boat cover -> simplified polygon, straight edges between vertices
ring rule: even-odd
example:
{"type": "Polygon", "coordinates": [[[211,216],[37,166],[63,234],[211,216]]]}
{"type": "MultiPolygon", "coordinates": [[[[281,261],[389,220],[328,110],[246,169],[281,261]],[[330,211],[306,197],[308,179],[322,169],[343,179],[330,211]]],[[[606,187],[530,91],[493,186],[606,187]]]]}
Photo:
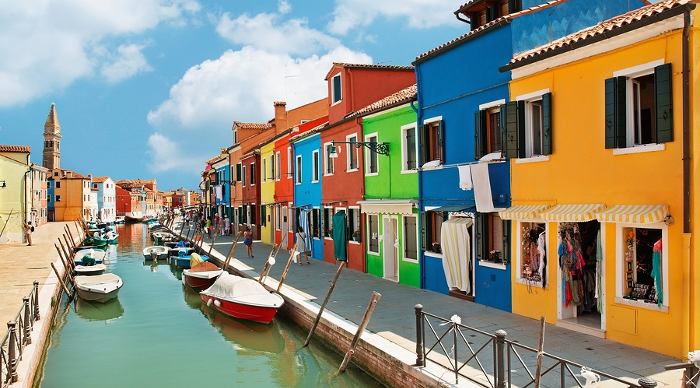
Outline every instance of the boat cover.
{"type": "Polygon", "coordinates": [[[190,267],[193,268],[204,261],[200,255],[196,253],[192,253],[190,257],[190,267]]]}
{"type": "Polygon", "coordinates": [[[215,265],[212,263],[207,261],[201,262],[193,266],[192,263],[192,258],[190,262],[191,264],[191,268],[188,272],[198,272],[217,271],[221,269],[215,265]]]}
{"type": "Polygon", "coordinates": [[[114,274],[109,273],[95,276],[76,276],[74,280],[77,288],[94,292],[102,292],[107,293],[117,288],[121,287],[121,278],[114,274]]]}
{"type": "Polygon", "coordinates": [[[211,287],[201,292],[202,294],[236,303],[263,307],[278,308],[282,305],[284,301],[281,296],[270,292],[262,285],[254,280],[237,276],[223,272],[214,283],[211,287]]]}

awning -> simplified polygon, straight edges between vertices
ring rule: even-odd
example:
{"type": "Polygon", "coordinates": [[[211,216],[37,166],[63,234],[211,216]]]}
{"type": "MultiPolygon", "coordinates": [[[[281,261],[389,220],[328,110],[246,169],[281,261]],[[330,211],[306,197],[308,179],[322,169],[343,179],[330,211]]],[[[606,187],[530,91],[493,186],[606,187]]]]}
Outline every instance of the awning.
{"type": "Polygon", "coordinates": [[[417,202],[413,200],[367,200],[365,201],[358,201],[361,207],[361,212],[368,214],[386,214],[409,215],[413,215],[413,210],[417,202]]]}
{"type": "Polygon", "coordinates": [[[597,213],[596,218],[601,222],[622,223],[649,224],[663,222],[666,217],[669,213],[666,205],[615,205],[605,210],[597,213]]]}
{"type": "Polygon", "coordinates": [[[476,205],[446,205],[441,207],[432,208],[426,207],[425,211],[441,212],[464,213],[476,213],[476,205]]]}
{"type": "Polygon", "coordinates": [[[605,205],[601,204],[559,204],[539,214],[545,221],[554,222],[584,222],[596,219],[596,214],[604,209],[605,205]]]}
{"type": "Polygon", "coordinates": [[[526,205],[516,205],[509,208],[503,211],[499,212],[500,218],[504,220],[530,220],[538,218],[539,213],[540,213],[549,207],[549,205],[543,204],[530,204],[526,205]]]}

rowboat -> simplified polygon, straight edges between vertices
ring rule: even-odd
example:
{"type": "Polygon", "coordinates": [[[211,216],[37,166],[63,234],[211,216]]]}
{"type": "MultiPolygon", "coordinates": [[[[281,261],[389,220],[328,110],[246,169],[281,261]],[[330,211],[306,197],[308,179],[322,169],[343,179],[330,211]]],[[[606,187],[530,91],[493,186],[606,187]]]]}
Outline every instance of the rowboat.
{"type": "Polygon", "coordinates": [[[82,265],[83,263],[83,257],[89,257],[94,259],[96,264],[102,263],[107,255],[107,251],[96,249],[84,249],[77,252],[74,257],[74,263],[82,265]]]}
{"type": "Polygon", "coordinates": [[[143,255],[145,260],[148,261],[156,259],[157,260],[166,260],[168,257],[168,248],[163,246],[150,246],[143,249],[143,255]]]}
{"type": "Polygon", "coordinates": [[[76,265],[74,269],[75,274],[78,275],[91,276],[103,274],[107,267],[103,264],[95,264],[93,265],[85,265],[87,266],[80,265],[76,265]]]}
{"type": "MultiPolygon", "coordinates": [[[[193,256],[197,253],[192,253],[191,255],[183,256],[170,256],[170,263],[173,264],[177,267],[183,269],[190,269],[193,256]]],[[[201,258],[201,261],[208,261],[208,256],[201,256],[197,255],[201,258]]]]}
{"type": "Polygon", "coordinates": [[[103,303],[117,297],[118,292],[123,285],[122,279],[118,276],[111,273],[92,276],[76,276],[74,280],[78,296],[85,300],[103,303]]]}
{"type": "Polygon", "coordinates": [[[182,274],[183,283],[196,290],[203,290],[209,288],[224,271],[214,264],[205,260],[195,265],[190,264],[190,269],[185,269],[182,274]]]}
{"type": "Polygon", "coordinates": [[[124,217],[126,223],[138,223],[143,221],[144,217],[144,215],[140,212],[127,212],[129,213],[125,213],[124,217]]]}
{"type": "Polygon", "coordinates": [[[107,243],[111,245],[115,245],[118,244],[119,234],[115,232],[111,231],[110,231],[103,235],[103,236],[107,241],[107,243]]]}
{"type": "Polygon", "coordinates": [[[278,294],[267,290],[263,285],[254,280],[233,275],[223,272],[210,287],[200,293],[201,300],[209,306],[226,315],[236,318],[267,324],[273,320],[278,310],[284,304],[284,299],[278,294]]]}

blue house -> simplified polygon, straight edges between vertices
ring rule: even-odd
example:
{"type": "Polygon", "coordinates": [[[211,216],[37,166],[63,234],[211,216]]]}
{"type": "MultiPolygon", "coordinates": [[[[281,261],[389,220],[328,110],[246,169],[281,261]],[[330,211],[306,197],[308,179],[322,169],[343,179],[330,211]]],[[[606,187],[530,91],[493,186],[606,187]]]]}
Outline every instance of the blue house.
{"type": "MultiPolygon", "coordinates": [[[[557,1],[533,0],[470,0],[455,12],[457,18],[467,23],[471,31],[416,57],[415,64],[418,89],[418,120],[423,126],[420,136],[421,158],[419,177],[419,205],[422,212],[423,246],[421,260],[421,284],[424,288],[467,299],[507,311],[511,311],[510,221],[500,220],[497,211],[510,207],[509,159],[520,159],[516,162],[545,162],[551,150],[552,127],[547,125],[550,112],[551,96],[548,90],[532,96],[509,97],[510,73],[498,71],[514,54],[540,45],[629,10],[628,0],[579,0],[557,1]],[[525,120],[526,133],[506,133],[507,121],[525,120]]],[[[641,1],[632,1],[634,9],[642,5],[641,1]]]]}
{"type": "Polygon", "coordinates": [[[47,221],[51,222],[55,221],[55,198],[54,194],[55,190],[55,182],[50,175],[47,180],[47,221]]]}
{"type": "Polygon", "coordinates": [[[215,196],[215,211],[221,218],[228,216],[231,220],[233,216],[232,214],[229,189],[230,187],[230,174],[229,159],[227,154],[223,154],[223,156],[211,166],[215,169],[216,179],[216,185],[214,186],[215,196]]]}
{"type": "Polygon", "coordinates": [[[292,163],[294,186],[295,230],[300,226],[308,237],[306,245],[308,250],[309,244],[312,257],[322,260],[324,250],[321,229],[322,188],[321,149],[320,134],[314,128],[309,131],[291,138],[293,153],[292,163]]]}

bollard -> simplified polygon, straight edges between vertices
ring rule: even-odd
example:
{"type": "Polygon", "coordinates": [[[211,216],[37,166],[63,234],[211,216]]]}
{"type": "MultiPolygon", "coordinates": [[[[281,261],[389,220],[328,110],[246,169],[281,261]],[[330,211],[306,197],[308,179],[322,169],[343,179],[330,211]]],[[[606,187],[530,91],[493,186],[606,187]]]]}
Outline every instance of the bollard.
{"type": "Polygon", "coordinates": [[[33,285],[33,290],[34,288],[33,294],[34,302],[33,307],[34,321],[36,321],[40,320],[39,303],[39,292],[38,288],[39,282],[34,280],[33,285]]]}
{"type": "Polygon", "coordinates": [[[498,330],[495,332],[496,338],[495,337],[496,345],[496,388],[506,388],[507,384],[505,372],[505,341],[507,334],[504,330],[498,330]]]}
{"type": "Polygon", "coordinates": [[[16,341],[15,322],[7,322],[8,330],[9,341],[8,346],[8,373],[10,377],[10,383],[18,382],[17,367],[18,362],[16,352],[16,341]]]}
{"type": "Polygon", "coordinates": [[[643,377],[638,380],[638,384],[643,388],[653,388],[657,386],[657,382],[656,381],[652,379],[647,377],[643,377]]]}
{"type": "Polygon", "coordinates": [[[416,318],[416,366],[425,366],[424,354],[423,331],[423,308],[422,304],[417,304],[414,306],[416,318]]]}
{"type": "Polygon", "coordinates": [[[24,341],[23,341],[25,345],[31,343],[31,319],[29,303],[29,297],[24,296],[23,301],[24,310],[23,327],[23,336],[24,341]]]}

